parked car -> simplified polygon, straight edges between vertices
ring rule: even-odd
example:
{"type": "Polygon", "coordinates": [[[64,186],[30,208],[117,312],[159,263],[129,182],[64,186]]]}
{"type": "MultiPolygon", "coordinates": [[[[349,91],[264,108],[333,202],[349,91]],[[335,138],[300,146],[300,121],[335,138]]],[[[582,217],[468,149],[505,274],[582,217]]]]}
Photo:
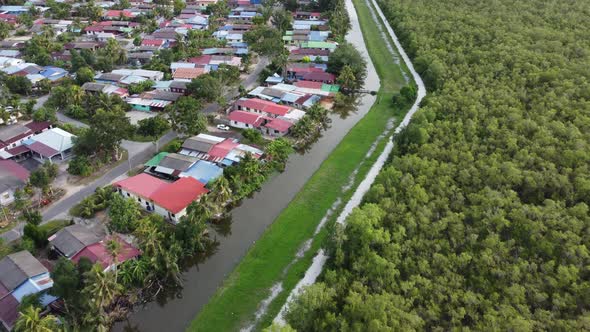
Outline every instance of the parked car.
{"type": "Polygon", "coordinates": [[[230,127],[226,125],[222,124],[219,124],[215,127],[217,127],[217,129],[221,130],[226,131],[230,130],[230,127]]]}

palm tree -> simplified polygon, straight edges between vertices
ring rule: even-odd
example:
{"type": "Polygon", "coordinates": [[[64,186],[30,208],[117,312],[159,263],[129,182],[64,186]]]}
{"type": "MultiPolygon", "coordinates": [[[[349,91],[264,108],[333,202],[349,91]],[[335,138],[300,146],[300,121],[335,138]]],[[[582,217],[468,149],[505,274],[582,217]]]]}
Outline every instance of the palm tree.
{"type": "Polygon", "coordinates": [[[59,330],[56,323],[57,320],[55,316],[51,315],[47,315],[41,318],[41,309],[33,306],[29,306],[21,312],[19,317],[15,325],[15,331],[20,332],[53,332],[59,330]]]}
{"type": "Polygon", "coordinates": [[[90,271],[88,271],[86,276],[87,284],[83,291],[86,294],[92,299],[91,302],[99,311],[102,315],[104,312],[104,308],[114,300],[121,290],[121,285],[117,283],[114,274],[104,272],[102,266],[99,264],[95,264],[90,271]]]}
{"type": "Polygon", "coordinates": [[[288,56],[289,56],[285,49],[282,52],[274,57],[273,62],[277,67],[281,69],[281,75],[284,79],[286,77],[287,71],[286,67],[287,67],[289,61],[288,60],[288,56]]]}
{"type": "Polygon", "coordinates": [[[211,196],[211,201],[215,204],[216,208],[215,209],[217,215],[231,199],[232,193],[229,182],[224,176],[221,176],[212,183],[210,187],[211,191],[207,196],[211,196]]]}
{"type": "Polygon", "coordinates": [[[111,256],[112,260],[112,264],[114,265],[115,275],[115,281],[119,280],[118,279],[118,257],[119,255],[122,251],[122,246],[118,239],[114,237],[107,241],[107,249],[109,252],[111,256]]]}
{"type": "Polygon", "coordinates": [[[69,95],[71,99],[72,104],[74,105],[78,105],[82,104],[83,98],[85,94],[84,90],[79,86],[75,85],[73,85],[69,87],[69,95]]]}
{"type": "Polygon", "coordinates": [[[142,219],[138,221],[138,225],[134,233],[137,238],[139,242],[140,247],[146,257],[154,257],[161,249],[161,244],[160,233],[158,229],[153,225],[149,219],[142,219]]]}
{"type": "Polygon", "coordinates": [[[178,264],[178,260],[179,254],[182,250],[178,243],[173,243],[168,250],[161,251],[157,257],[157,271],[161,274],[166,278],[175,282],[178,284],[182,283],[180,276],[180,269],[178,264]]]}

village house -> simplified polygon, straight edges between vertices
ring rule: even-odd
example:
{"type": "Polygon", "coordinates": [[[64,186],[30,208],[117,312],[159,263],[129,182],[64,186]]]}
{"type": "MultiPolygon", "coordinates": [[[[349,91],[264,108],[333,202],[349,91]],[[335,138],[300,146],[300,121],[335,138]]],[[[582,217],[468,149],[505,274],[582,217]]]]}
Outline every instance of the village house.
{"type": "Polygon", "coordinates": [[[0,158],[5,159],[15,159],[17,160],[24,159],[30,155],[30,150],[23,143],[34,135],[38,134],[51,128],[51,124],[48,122],[34,122],[34,121],[24,125],[18,124],[7,125],[0,127],[0,158]]]}
{"type": "Polygon", "coordinates": [[[293,14],[293,18],[297,20],[319,20],[321,16],[321,13],[319,12],[296,11],[295,11],[293,14]]]}
{"type": "Polygon", "coordinates": [[[305,49],[312,49],[327,50],[331,52],[335,50],[338,45],[334,42],[322,41],[307,41],[300,44],[300,48],[305,49]]]}
{"type": "Polygon", "coordinates": [[[151,91],[145,92],[138,96],[134,95],[125,99],[127,103],[131,105],[133,109],[141,111],[162,111],[167,106],[173,103],[184,95],[180,93],[170,92],[162,90],[155,90],[151,91]]]}
{"type": "Polygon", "coordinates": [[[103,269],[103,271],[114,271],[117,266],[129,260],[135,259],[141,254],[140,250],[124,240],[119,234],[114,234],[104,238],[104,239],[98,242],[88,245],[71,257],[71,261],[77,264],[82,258],[86,258],[93,264],[99,264],[103,269]],[[116,241],[119,245],[119,251],[115,259],[108,248],[109,241],[116,241]]]}
{"type": "Polygon", "coordinates": [[[143,52],[139,51],[141,52],[132,52],[127,54],[128,61],[130,65],[138,66],[149,63],[152,59],[154,55],[154,53],[150,51],[151,52],[143,52]]]}
{"type": "Polygon", "coordinates": [[[34,159],[42,163],[46,161],[53,162],[55,157],[59,157],[60,160],[64,160],[70,156],[74,143],[73,144],[74,135],[60,128],[52,128],[39,134],[33,136],[23,142],[24,145],[31,151],[33,159],[34,159]]]}
{"type": "Polygon", "coordinates": [[[290,130],[294,123],[286,120],[280,119],[272,119],[263,126],[262,133],[274,137],[282,137],[288,134],[290,130]]]}
{"type": "Polygon", "coordinates": [[[267,101],[261,99],[255,98],[250,99],[246,98],[241,98],[234,103],[234,109],[239,110],[260,114],[269,117],[273,118],[286,115],[291,109],[291,107],[277,104],[273,102],[267,101]]]}
{"type": "Polygon", "coordinates": [[[203,160],[199,160],[187,170],[181,173],[180,172],[180,177],[191,177],[197,180],[202,183],[207,184],[223,175],[223,169],[215,164],[211,162],[203,160]]]}
{"type": "Polygon", "coordinates": [[[173,81],[190,82],[194,79],[206,73],[206,69],[204,68],[176,68],[172,74],[173,81]]]}
{"type": "MultiPolygon", "coordinates": [[[[171,179],[175,179],[179,177],[181,173],[186,171],[195,164],[198,160],[197,158],[179,154],[175,153],[168,153],[159,160],[156,165],[147,168],[146,171],[161,176],[171,179]]],[[[163,155],[158,154],[155,158],[160,157],[163,155]]]]}
{"type": "Polygon", "coordinates": [[[12,160],[0,160],[0,205],[5,206],[13,202],[14,202],[14,195],[15,191],[24,187],[28,181],[30,175],[29,171],[19,164],[12,160]]]}
{"type": "Polygon", "coordinates": [[[99,234],[85,226],[80,224],[73,224],[62,229],[50,237],[48,239],[50,247],[53,250],[59,255],[70,259],[73,257],[89,245],[99,242],[104,236],[104,234],[99,234]]]}
{"type": "Polygon", "coordinates": [[[137,16],[139,14],[128,10],[108,10],[103,14],[103,18],[107,20],[128,20],[133,18],[137,16]]]}
{"type": "Polygon", "coordinates": [[[127,76],[137,76],[154,81],[158,81],[163,79],[164,75],[164,73],[160,71],[149,70],[141,69],[116,69],[111,72],[111,73],[116,74],[127,76]]]}
{"type": "Polygon", "coordinates": [[[317,19],[313,19],[315,20],[294,20],[292,24],[294,30],[314,30],[312,29],[322,30],[322,28],[322,27],[326,27],[323,30],[327,29],[326,25],[328,21],[317,19]]]}
{"type": "Polygon", "coordinates": [[[10,254],[0,260],[0,321],[5,329],[10,331],[13,327],[18,317],[18,308],[23,299],[28,295],[41,293],[40,300],[40,304],[43,308],[57,299],[45,292],[53,286],[53,281],[50,276],[48,269],[32,255],[27,251],[21,251],[10,254]]]}
{"type": "Polygon", "coordinates": [[[257,129],[267,122],[267,118],[259,114],[243,111],[236,110],[230,113],[228,118],[230,122],[229,125],[236,128],[245,129],[257,129]]]}
{"type": "Polygon", "coordinates": [[[222,167],[229,166],[239,162],[247,152],[257,159],[262,157],[263,151],[254,147],[240,143],[235,139],[219,137],[206,134],[199,134],[185,140],[179,154],[198,158],[198,159],[212,162],[222,167]]]}
{"type": "Polygon", "coordinates": [[[114,185],[120,195],[136,200],[142,207],[148,211],[157,213],[176,225],[186,213],[186,208],[194,201],[198,201],[200,197],[208,192],[204,184],[191,177],[184,177],[179,179],[172,183],[167,182],[149,175],[146,172],[117,182],[114,185]]]}
{"type": "Polygon", "coordinates": [[[156,90],[166,91],[170,92],[177,93],[184,95],[188,95],[187,84],[189,82],[181,81],[172,80],[168,81],[157,81],[153,87],[156,90]]]}
{"type": "Polygon", "coordinates": [[[109,95],[115,94],[122,98],[128,97],[128,90],[111,84],[102,83],[86,82],[81,87],[86,93],[93,94],[103,93],[109,95]]]}

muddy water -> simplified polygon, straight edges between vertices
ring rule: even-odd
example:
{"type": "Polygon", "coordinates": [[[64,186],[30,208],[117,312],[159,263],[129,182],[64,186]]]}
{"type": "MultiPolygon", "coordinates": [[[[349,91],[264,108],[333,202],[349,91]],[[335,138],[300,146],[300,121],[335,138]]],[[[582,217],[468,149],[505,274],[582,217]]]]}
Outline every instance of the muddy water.
{"type": "MultiPolygon", "coordinates": [[[[240,261],[250,247],[288,204],[346,134],[368,111],[375,100],[375,96],[363,95],[356,111],[345,118],[335,115],[331,116],[332,121],[331,126],[315,144],[303,154],[294,154],[290,158],[285,172],[277,175],[268,180],[260,191],[232,211],[231,227],[223,233],[216,234],[219,245],[216,252],[202,262],[188,269],[183,275],[184,284],[182,289],[177,292],[173,298],[148,303],[131,314],[126,322],[115,325],[113,331],[164,331],[169,332],[184,331],[202,307],[216,291],[226,277],[240,261]]],[[[355,24],[356,29],[350,33],[347,39],[359,49],[363,55],[368,57],[358,24],[355,24]]],[[[371,90],[379,90],[379,80],[372,63],[368,68],[365,88],[371,90]]],[[[357,20],[355,12],[352,20],[357,20]]],[[[228,320],[232,314],[228,312],[228,320]]]]}

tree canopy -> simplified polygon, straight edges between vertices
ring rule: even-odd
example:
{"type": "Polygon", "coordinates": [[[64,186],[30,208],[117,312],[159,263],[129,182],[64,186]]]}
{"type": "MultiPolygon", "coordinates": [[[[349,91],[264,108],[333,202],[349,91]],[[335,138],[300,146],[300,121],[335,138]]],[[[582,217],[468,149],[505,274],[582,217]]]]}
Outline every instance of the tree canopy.
{"type": "Polygon", "coordinates": [[[590,199],[590,103],[588,56],[590,49],[586,1],[560,2],[558,8],[542,0],[513,2],[506,0],[475,2],[463,0],[435,1],[381,0],[382,7],[428,87],[430,93],[408,127],[396,139],[396,146],[390,164],[383,170],[366,196],[364,205],[352,213],[345,229],[334,232],[328,250],[331,257],[318,285],[312,287],[292,306],[288,320],[294,328],[309,331],[475,330],[482,331],[588,330],[589,291],[590,199]]]}

